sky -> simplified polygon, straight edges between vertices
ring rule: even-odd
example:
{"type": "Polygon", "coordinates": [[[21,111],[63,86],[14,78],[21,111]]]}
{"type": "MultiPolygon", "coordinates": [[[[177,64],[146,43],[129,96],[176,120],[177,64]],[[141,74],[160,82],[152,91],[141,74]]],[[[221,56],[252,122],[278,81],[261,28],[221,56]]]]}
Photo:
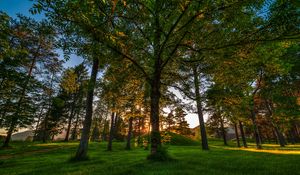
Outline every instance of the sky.
{"type": "MultiPolygon", "coordinates": [[[[16,18],[18,13],[22,14],[26,16],[31,17],[37,20],[41,20],[46,17],[42,14],[32,15],[29,11],[33,4],[33,1],[31,0],[0,0],[0,11],[2,11],[8,14],[10,17],[15,18],[16,18]]],[[[64,66],[67,67],[72,67],[79,64],[83,61],[82,58],[79,57],[75,55],[71,55],[71,56],[70,60],[65,63],[64,66]]],[[[196,114],[188,114],[186,117],[186,119],[189,124],[191,128],[193,128],[199,125],[199,123],[198,118],[196,114]]],[[[175,92],[176,96],[180,96],[179,92],[175,92]]],[[[63,55],[61,55],[61,59],[63,59],[63,55]]],[[[59,52],[59,54],[62,54],[62,52],[59,52]]],[[[205,119],[207,118],[205,115],[205,119]]]]}
{"type": "MultiPolygon", "coordinates": [[[[32,6],[35,3],[31,0],[0,0],[0,11],[2,11],[8,14],[10,17],[15,18],[17,17],[17,14],[21,14],[35,19],[37,20],[41,20],[46,17],[42,14],[40,14],[32,15],[29,11],[29,10],[32,6]]],[[[79,57],[75,55],[71,55],[71,59],[64,64],[65,67],[72,67],[79,64],[83,61],[82,58],[79,57]]],[[[63,58],[63,56],[61,51],[59,52],[58,52],[61,58],[62,60],[63,58]]]]}

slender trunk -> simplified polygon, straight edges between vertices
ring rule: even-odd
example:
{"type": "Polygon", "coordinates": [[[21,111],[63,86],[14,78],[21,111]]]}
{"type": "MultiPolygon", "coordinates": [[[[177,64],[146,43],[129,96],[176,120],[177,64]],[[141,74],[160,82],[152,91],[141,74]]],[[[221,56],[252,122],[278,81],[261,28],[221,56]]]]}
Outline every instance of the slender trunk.
{"type": "Polygon", "coordinates": [[[300,129],[299,129],[297,124],[295,124],[295,131],[297,135],[298,138],[300,138],[300,129]]]}
{"type": "Polygon", "coordinates": [[[71,126],[72,120],[73,117],[70,116],[68,120],[68,123],[66,135],[64,141],[67,142],[69,141],[69,135],[71,126]]]}
{"type": "Polygon", "coordinates": [[[241,121],[239,121],[240,132],[241,134],[243,145],[244,148],[247,148],[247,144],[246,139],[244,132],[243,125],[241,121]]]}
{"type": "Polygon", "coordinates": [[[75,96],[74,99],[72,103],[70,115],[68,121],[68,125],[66,135],[64,141],[67,142],[69,141],[69,137],[72,121],[72,120],[74,117],[75,102],[75,96]]]}
{"type": "Polygon", "coordinates": [[[105,141],[107,138],[106,132],[108,124],[107,117],[106,117],[104,121],[104,124],[102,134],[102,141],[105,141]]]}
{"type": "Polygon", "coordinates": [[[74,128],[73,129],[71,138],[72,140],[76,140],[77,138],[77,129],[79,121],[79,113],[76,114],[76,119],[74,128]]]}
{"type": "Polygon", "coordinates": [[[256,146],[257,149],[262,149],[261,143],[261,139],[257,125],[256,120],[256,115],[254,111],[255,110],[251,110],[251,120],[253,125],[253,129],[255,138],[256,146]]]}
{"type": "Polygon", "coordinates": [[[141,125],[142,129],[140,130],[142,130],[142,134],[146,133],[145,132],[145,118],[144,116],[141,120],[141,125]]]}
{"type": "Polygon", "coordinates": [[[40,126],[38,125],[40,125],[40,121],[43,113],[44,107],[44,105],[43,105],[41,110],[38,116],[38,119],[36,127],[34,132],[33,141],[36,141],[37,140],[36,136],[37,138],[37,133],[40,126]]]}
{"type": "Polygon", "coordinates": [[[264,139],[263,134],[262,134],[260,125],[257,125],[258,132],[260,139],[262,145],[264,143],[264,139]]]}
{"type": "MultiPolygon", "coordinates": [[[[48,133],[48,127],[47,129],[48,123],[48,118],[50,114],[51,106],[52,100],[51,102],[52,96],[52,92],[50,92],[49,97],[48,112],[46,114],[44,121],[44,127],[42,140],[44,144],[45,143],[47,139],[48,136],[49,138],[50,133],[48,133]]],[[[50,84],[50,88],[52,89],[54,77],[54,73],[56,72],[52,72],[52,75],[50,84]]]]}
{"type": "Polygon", "coordinates": [[[118,127],[119,117],[117,113],[115,113],[115,118],[113,132],[114,130],[113,135],[113,136],[117,138],[118,132],[119,127],[118,129],[118,127]]]}
{"type": "Polygon", "coordinates": [[[286,143],[285,142],[284,136],[283,135],[278,128],[278,127],[273,125],[274,130],[279,144],[280,144],[281,147],[284,147],[286,143]]]}
{"type": "Polygon", "coordinates": [[[235,121],[234,125],[235,133],[237,143],[237,147],[240,147],[240,143],[238,131],[237,124],[235,121]]]}
{"type": "Polygon", "coordinates": [[[139,116],[138,121],[138,146],[140,146],[142,141],[141,140],[141,119],[139,116]]]}
{"type": "Polygon", "coordinates": [[[224,122],[222,117],[220,120],[221,128],[223,139],[224,145],[226,145],[227,147],[228,143],[227,145],[226,131],[224,127],[224,122]]]}
{"type": "Polygon", "coordinates": [[[114,123],[115,119],[114,118],[116,113],[112,112],[111,121],[110,129],[109,138],[107,150],[110,151],[112,150],[112,142],[114,133],[114,129],[115,121],[114,123]]]}
{"type": "Polygon", "coordinates": [[[130,117],[129,120],[129,127],[127,136],[127,140],[126,149],[129,150],[131,149],[131,139],[132,129],[133,117],[130,117]]]}
{"type": "Polygon", "coordinates": [[[292,129],[295,136],[295,140],[297,144],[300,140],[299,135],[299,134],[297,130],[297,125],[296,127],[295,123],[292,129]]]}
{"type": "MultiPolygon", "coordinates": [[[[47,130],[49,129],[47,128],[48,122],[48,115],[47,113],[44,120],[43,133],[42,142],[45,143],[47,139],[48,135],[47,130]]],[[[49,111],[48,112],[49,114],[49,111]]]]}
{"type": "Polygon", "coordinates": [[[87,158],[88,144],[90,133],[91,124],[92,120],[93,108],[93,102],[94,90],[96,82],[97,75],[99,66],[99,59],[97,58],[95,59],[93,59],[93,63],[91,75],[88,86],[87,98],[86,107],[86,112],[85,119],[83,125],[83,129],[81,137],[79,146],[75,156],[75,159],[79,159],[78,160],[87,158]]]}
{"type": "Polygon", "coordinates": [[[295,134],[293,132],[292,127],[289,132],[290,138],[291,143],[294,144],[296,143],[295,134]]]}
{"type": "Polygon", "coordinates": [[[269,144],[271,143],[271,139],[269,133],[268,135],[268,131],[266,134],[266,138],[269,144]]]}
{"type": "Polygon", "coordinates": [[[278,144],[278,141],[277,136],[274,130],[274,127],[272,127],[272,132],[273,138],[271,139],[274,139],[276,144],[278,144]]]}
{"type": "Polygon", "coordinates": [[[199,80],[198,76],[197,67],[194,66],[193,69],[194,82],[196,98],[197,110],[199,122],[201,138],[202,145],[202,149],[205,150],[209,150],[206,131],[204,120],[202,106],[201,102],[201,98],[199,86],[199,80]]]}

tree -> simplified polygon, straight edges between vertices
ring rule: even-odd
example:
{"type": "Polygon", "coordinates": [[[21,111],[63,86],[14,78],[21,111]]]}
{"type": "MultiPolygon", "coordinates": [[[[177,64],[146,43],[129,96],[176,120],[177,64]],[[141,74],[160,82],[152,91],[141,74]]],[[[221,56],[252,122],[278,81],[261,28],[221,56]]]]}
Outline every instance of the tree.
{"type": "MultiPolygon", "coordinates": [[[[216,54],[218,50],[255,42],[269,41],[283,39],[287,39],[286,35],[292,26],[284,29],[277,33],[276,37],[273,37],[268,20],[264,20],[256,14],[263,8],[264,1],[252,2],[254,1],[245,1],[229,2],[217,1],[212,3],[197,1],[142,1],[131,1],[124,3],[121,1],[81,1],[77,2],[69,1],[58,1],[38,0],[34,10],[39,11],[44,10],[52,20],[58,21],[57,24],[64,28],[72,26],[70,30],[74,29],[78,29],[87,37],[102,44],[107,48],[121,56],[132,63],[143,76],[144,80],[149,84],[150,90],[150,109],[151,137],[151,158],[157,157],[160,152],[161,147],[159,121],[159,104],[161,97],[161,83],[165,71],[171,68],[171,63],[176,62],[186,56],[187,49],[194,52],[203,52],[210,56],[216,54]]],[[[286,24],[276,23],[276,28],[286,24]]],[[[293,19],[298,17],[293,13],[293,19]]]]}
{"type": "Polygon", "coordinates": [[[38,67],[43,67],[57,60],[57,54],[54,52],[55,46],[54,47],[55,37],[52,28],[46,21],[37,22],[32,19],[19,15],[17,20],[13,20],[9,21],[9,18],[4,18],[10,23],[3,23],[5,24],[9,24],[6,29],[10,30],[9,35],[6,39],[9,41],[9,45],[5,52],[3,66],[10,69],[8,73],[2,77],[1,85],[8,83],[13,86],[7,86],[14,88],[16,92],[15,95],[8,97],[6,101],[9,104],[14,104],[14,111],[9,111],[5,110],[5,114],[3,114],[5,126],[7,129],[7,136],[3,146],[7,148],[12,134],[16,128],[26,125],[30,125],[33,121],[34,114],[36,109],[33,104],[37,89],[41,87],[39,81],[35,76],[38,72],[38,67]],[[12,75],[20,75],[14,78],[13,79],[12,75]],[[10,53],[9,50],[16,50],[10,53]]]}
{"type": "Polygon", "coordinates": [[[90,79],[88,85],[87,95],[86,106],[86,114],[85,119],[83,125],[83,129],[80,141],[80,144],[76,153],[75,158],[76,159],[80,160],[81,159],[86,159],[87,157],[88,144],[90,133],[90,129],[92,120],[93,106],[93,101],[94,91],[97,75],[99,67],[99,59],[98,57],[94,57],[93,59],[93,63],[92,68],[90,79]]]}

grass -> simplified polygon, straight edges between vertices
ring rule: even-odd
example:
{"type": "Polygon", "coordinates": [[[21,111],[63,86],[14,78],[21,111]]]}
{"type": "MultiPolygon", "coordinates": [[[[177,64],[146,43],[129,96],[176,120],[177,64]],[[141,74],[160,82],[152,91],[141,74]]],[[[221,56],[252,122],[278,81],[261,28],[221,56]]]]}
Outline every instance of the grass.
{"type": "Polygon", "coordinates": [[[102,143],[92,142],[89,146],[89,153],[90,161],[74,162],[69,161],[75,152],[77,147],[78,143],[74,142],[68,143],[51,143],[45,144],[35,143],[17,142],[13,143],[11,149],[0,150],[0,175],[7,175],[19,174],[26,175],[60,174],[75,175],[99,174],[100,175],[159,175],[211,175],[239,175],[243,174],[247,175],[254,174],[259,175],[263,174],[268,175],[270,174],[275,175],[289,174],[294,175],[300,174],[300,145],[291,145],[284,148],[280,148],[275,145],[264,145],[265,152],[254,152],[254,144],[250,144],[249,149],[238,149],[233,147],[234,142],[229,146],[222,146],[222,142],[218,141],[210,141],[210,151],[202,151],[199,146],[169,146],[168,151],[174,160],[163,162],[158,162],[148,161],[146,158],[149,153],[142,148],[138,148],[128,151],[124,150],[125,143],[114,143],[112,152],[106,151],[106,143],[102,143]],[[290,155],[282,153],[290,151],[290,155]],[[273,151],[276,150],[276,154],[269,151],[273,151]]]}

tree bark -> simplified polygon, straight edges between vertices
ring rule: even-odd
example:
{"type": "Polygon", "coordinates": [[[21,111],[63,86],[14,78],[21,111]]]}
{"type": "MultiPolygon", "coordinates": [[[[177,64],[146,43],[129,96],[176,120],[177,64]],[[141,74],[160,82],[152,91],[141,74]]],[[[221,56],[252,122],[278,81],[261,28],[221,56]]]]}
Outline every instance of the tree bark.
{"type": "Polygon", "coordinates": [[[247,144],[246,139],[244,132],[243,125],[241,121],[239,121],[239,125],[242,139],[244,149],[245,148],[247,148],[247,144]]]}
{"type": "MultiPolygon", "coordinates": [[[[44,121],[44,125],[43,128],[44,126],[43,131],[42,142],[45,143],[47,139],[48,134],[47,133],[48,127],[47,129],[48,119],[48,115],[50,114],[46,114],[44,121]]],[[[49,109],[50,111],[50,109],[49,107],[48,113],[50,113],[49,109]]]]}
{"type": "Polygon", "coordinates": [[[79,146],[75,156],[75,159],[79,160],[81,159],[85,159],[87,158],[88,144],[90,133],[91,124],[92,120],[93,108],[93,102],[94,90],[96,82],[99,65],[99,59],[97,58],[95,59],[93,59],[93,63],[91,75],[88,86],[87,96],[86,111],[85,119],[83,125],[83,129],[81,137],[79,146]]]}
{"type": "Polygon", "coordinates": [[[260,136],[256,121],[256,115],[254,111],[255,110],[251,110],[251,120],[253,125],[253,129],[255,138],[256,146],[257,149],[262,149],[261,137],[260,136]]]}
{"type": "Polygon", "coordinates": [[[115,113],[115,118],[113,132],[113,137],[116,137],[116,139],[118,135],[119,125],[118,127],[119,117],[117,113],[115,113]]]}
{"type": "Polygon", "coordinates": [[[115,118],[116,113],[114,112],[112,112],[111,121],[110,130],[108,144],[107,150],[110,151],[112,150],[112,143],[114,132],[115,118]]]}
{"type": "Polygon", "coordinates": [[[79,119],[79,111],[76,115],[76,118],[75,125],[72,132],[71,137],[72,140],[76,140],[77,138],[77,130],[79,119]]]}
{"type": "Polygon", "coordinates": [[[226,135],[226,131],[224,127],[224,122],[222,116],[220,119],[221,128],[223,139],[224,145],[227,146],[228,146],[226,135]]]}
{"type": "Polygon", "coordinates": [[[160,74],[158,70],[156,70],[155,75],[151,83],[151,87],[150,100],[151,98],[150,107],[151,105],[150,114],[151,132],[151,155],[153,155],[157,154],[161,146],[161,141],[159,123],[159,110],[160,90],[160,74]]]}
{"type": "Polygon", "coordinates": [[[9,147],[9,143],[11,139],[12,134],[14,130],[14,126],[13,122],[15,121],[12,121],[9,129],[7,133],[7,135],[3,144],[3,147],[9,147]]]}
{"type": "MultiPolygon", "coordinates": [[[[48,118],[50,114],[52,102],[51,103],[52,96],[52,92],[50,92],[49,97],[48,112],[46,114],[44,121],[44,127],[42,140],[44,144],[46,142],[47,138],[49,135],[49,133],[47,133],[48,131],[47,132],[48,128],[47,129],[48,122],[48,118]]],[[[50,86],[52,90],[54,76],[54,72],[52,72],[51,80],[50,85],[50,86]]]]}
{"type": "Polygon", "coordinates": [[[237,143],[237,147],[240,147],[240,143],[238,131],[237,124],[235,121],[234,125],[235,133],[237,143]]]}
{"type": "Polygon", "coordinates": [[[297,125],[295,124],[293,124],[292,129],[295,136],[295,140],[297,144],[300,140],[299,135],[299,134],[297,130],[297,125]]]}
{"type": "Polygon", "coordinates": [[[39,127],[41,118],[43,113],[44,107],[44,105],[43,105],[41,110],[38,116],[38,119],[36,127],[34,132],[33,141],[36,141],[37,139],[37,134],[39,127]]]}
{"type": "Polygon", "coordinates": [[[202,106],[201,102],[201,98],[199,86],[199,81],[197,67],[195,66],[194,65],[193,70],[194,82],[196,98],[197,110],[199,122],[200,132],[201,136],[202,148],[204,150],[209,150],[206,131],[204,120],[202,106]]]}
{"type": "Polygon", "coordinates": [[[132,129],[133,117],[130,117],[129,120],[129,127],[127,136],[127,140],[126,149],[129,150],[131,149],[131,141],[132,129]]]}
{"type": "Polygon", "coordinates": [[[277,126],[273,125],[274,129],[278,142],[282,148],[283,147],[284,147],[286,143],[283,135],[280,131],[277,126]]]}
{"type": "Polygon", "coordinates": [[[67,142],[69,141],[69,137],[72,121],[72,120],[74,117],[75,102],[76,101],[75,98],[76,97],[74,97],[71,108],[70,115],[68,119],[68,125],[66,135],[64,141],[67,142]]]}

